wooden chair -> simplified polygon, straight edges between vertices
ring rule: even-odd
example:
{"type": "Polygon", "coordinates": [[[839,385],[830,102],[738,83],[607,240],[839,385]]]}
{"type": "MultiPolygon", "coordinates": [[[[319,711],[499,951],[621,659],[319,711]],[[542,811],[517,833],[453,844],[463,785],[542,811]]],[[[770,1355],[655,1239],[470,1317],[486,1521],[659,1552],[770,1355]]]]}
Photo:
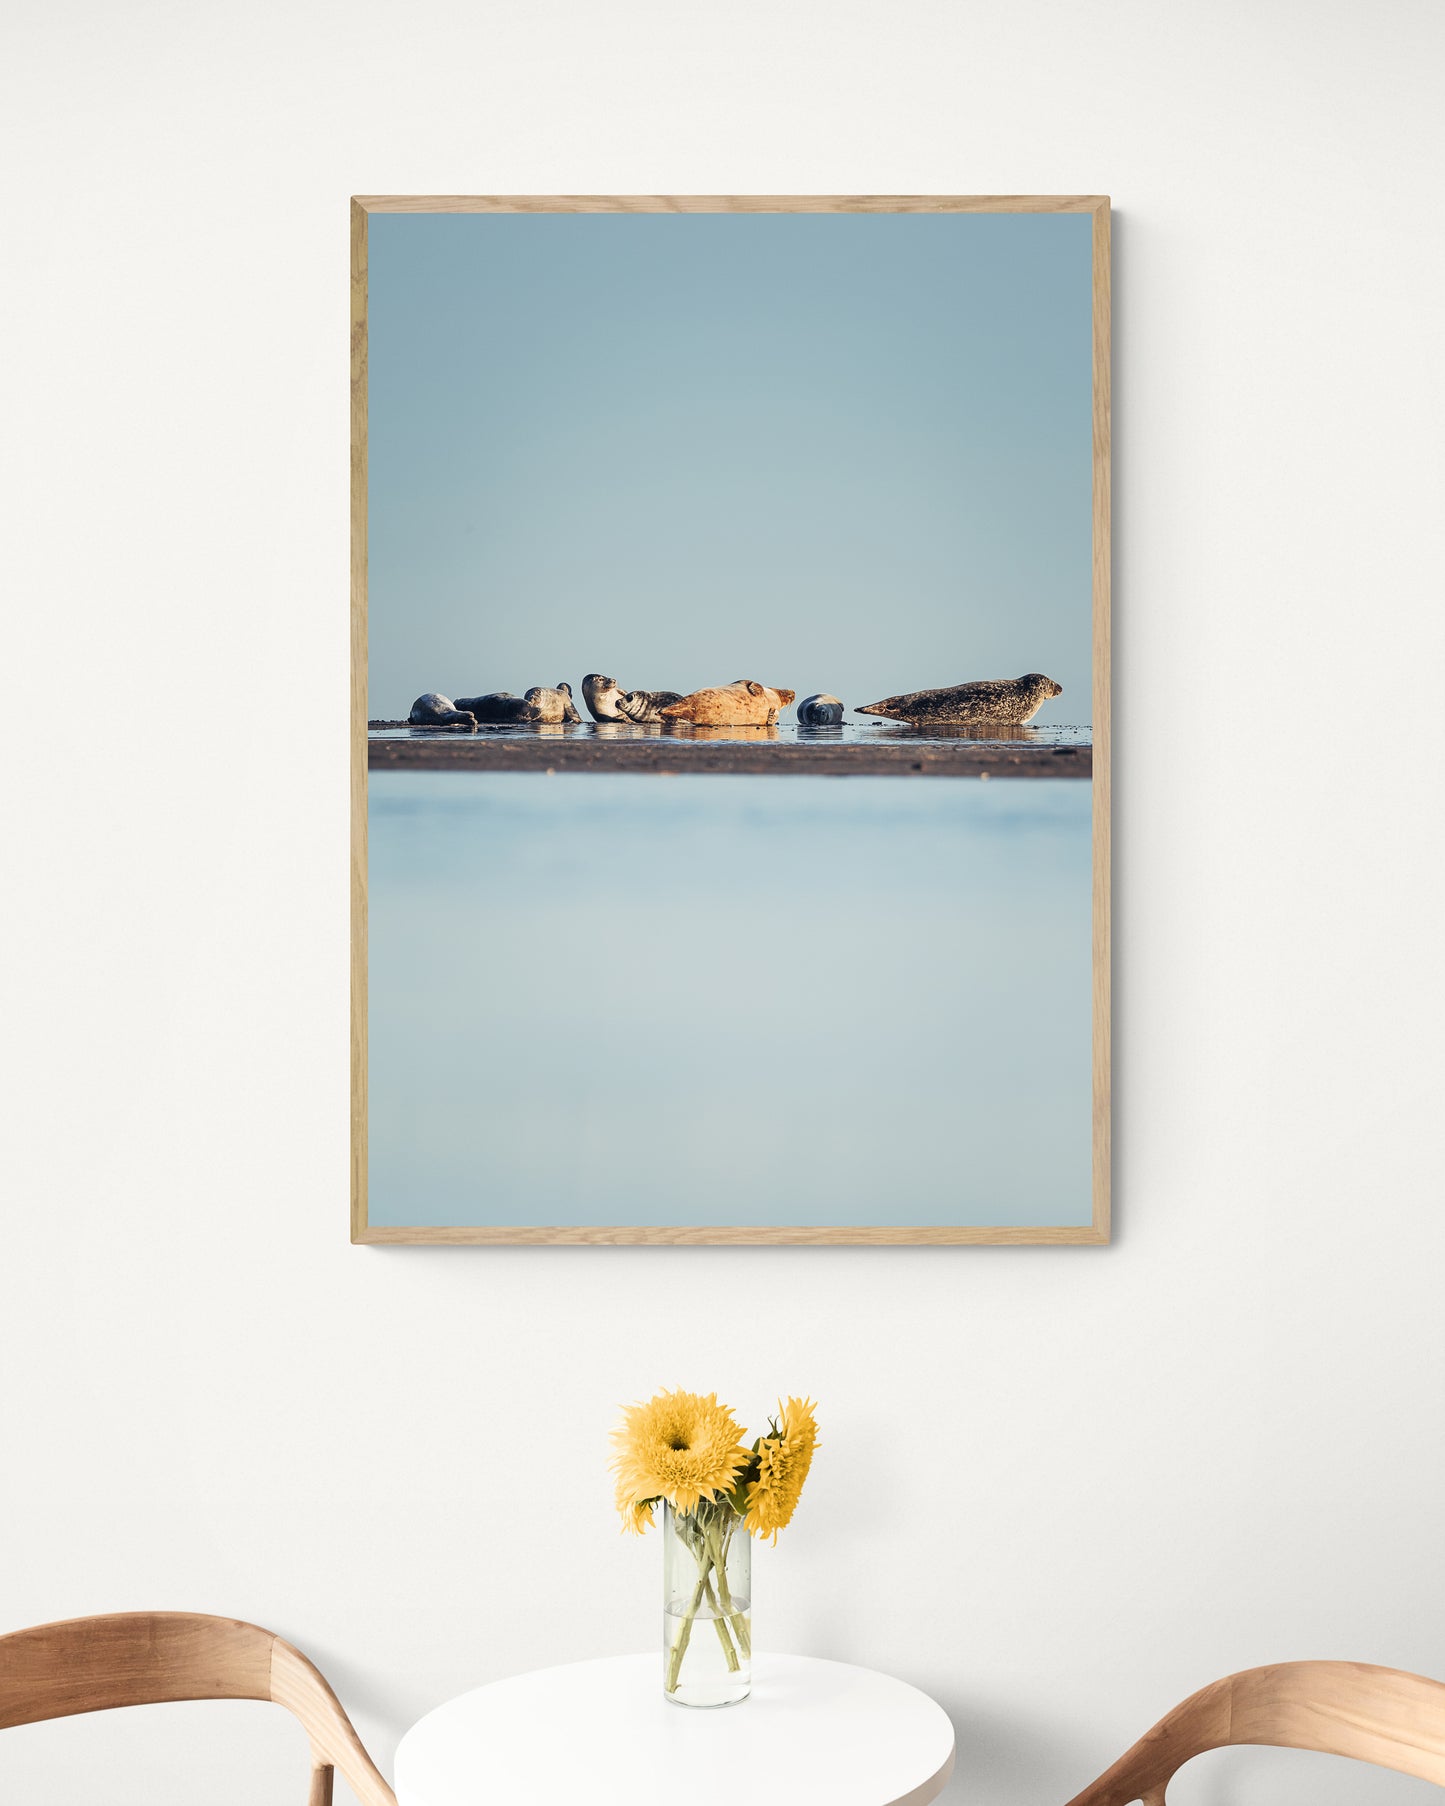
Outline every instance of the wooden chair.
{"type": "Polygon", "coordinates": [[[253,1624],[189,1613],[127,1613],[55,1622],[0,1636],[0,1729],[63,1716],[139,1704],[231,1698],[272,1701],[287,1708],[301,1723],[310,1738],[312,1763],[308,1806],[331,1806],[334,1769],[339,1769],[363,1806],[396,1806],[395,1796],[369,1758],[337,1698],[316,1668],[290,1644],[253,1624]]]}
{"type": "Polygon", "coordinates": [[[1140,1800],[1147,1806],[1164,1806],[1167,1783],[1186,1761],[1205,1751],[1232,1745],[1272,1745],[1340,1755],[1399,1770],[1445,1787],[1445,1684],[1404,1671],[1350,1662],[1296,1662],[1256,1668],[1227,1677],[1192,1695],[1168,1714],[1103,1775],[1075,1797],[1069,1806],[1125,1806],[1140,1800]]]}

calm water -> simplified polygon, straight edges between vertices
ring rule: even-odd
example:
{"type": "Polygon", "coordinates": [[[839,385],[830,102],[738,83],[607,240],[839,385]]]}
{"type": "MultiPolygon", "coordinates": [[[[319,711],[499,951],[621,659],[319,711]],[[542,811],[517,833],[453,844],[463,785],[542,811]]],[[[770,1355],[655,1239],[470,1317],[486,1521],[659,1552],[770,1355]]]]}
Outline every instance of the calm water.
{"type": "Polygon", "coordinates": [[[740,1618],[751,1631],[750,1598],[732,1594],[734,1613],[727,1614],[704,1603],[698,1610],[690,1627],[685,1627],[686,1600],[665,1602],[663,1626],[663,1653],[660,1664],[665,1692],[672,1652],[681,1636],[686,1636],[675,1693],[669,1696],[677,1704],[694,1707],[723,1707],[746,1699],[751,1686],[751,1658],[737,1647],[737,1623],[740,1618]],[[736,1666],[730,1668],[725,1650],[730,1650],[736,1666]]]}
{"type": "Polygon", "coordinates": [[[886,742],[916,744],[971,744],[1028,743],[1043,746],[1090,746],[1093,734],[1089,725],[1061,724],[981,729],[917,729],[898,723],[859,719],[831,728],[805,728],[792,721],[781,722],[774,728],[697,728],[681,725],[611,723],[483,725],[475,730],[414,728],[402,723],[370,728],[370,739],[424,739],[500,735],[506,738],[562,737],[605,740],[656,740],[662,737],[756,741],[760,738],[821,746],[886,742]]]}
{"type": "Polygon", "coordinates": [[[1090,1212],[1090,798],[1087,780],[863,779],[459,772],[373,772],[370,781],[370,1211],[373,1224],[857,1224],[1086,1223],[1090,1212]]]}

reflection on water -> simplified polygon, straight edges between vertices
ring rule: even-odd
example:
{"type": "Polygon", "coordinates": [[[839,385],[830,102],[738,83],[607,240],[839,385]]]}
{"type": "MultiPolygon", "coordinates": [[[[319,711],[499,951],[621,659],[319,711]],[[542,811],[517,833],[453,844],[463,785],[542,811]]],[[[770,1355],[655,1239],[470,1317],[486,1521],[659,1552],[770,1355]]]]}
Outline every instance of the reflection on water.
{"type": "Polygon", "coordinates": [[[779,724],[742,724],[734,726],[703,724],[667,724],[663,731],[667,738],[684,738],[692,740],[713,740],[753,742],[780,739],[779,724]]]}
{"type": "Polygon", "coordinates": [[[370,776],[370,1207],[373,1223],[794,1224],[1087,1223],[1090,1214],[1090,784],[1082,781],[904,784],[885,778],[677,776],[381,771],[370,776]]]}
{"type": "MultiPolygon", "coordinates": [[[[645,740],[672,739],[749,741],[779,738],[779,724],[742,724],[730,726],[653,722],[639,724],[604,722],[571,727],[573,737],[606,740],[645,740]]],[[[390,737],[384,734],[372,734],[373,739],[390,737]]]]}
{"type": "Polygon", "coordinates": [[[771,726],[719,727],[669,723],[483,724],[474,729],[414,728],[403,722],[371,725],[370,739],[466,739],[488,735],[526,739],[541,736],[609,740],[650,740],[664,738],[699,740],[756,741],[765,739],[823,746],[904,742],[914,745],[973,743],[984,745],[1007,742],[1052,746],[1090,746],[1093,737],[1089,725],[1021,725],[932,726],[922,729],[895,722],[846,722],[834,727],[803,727],[791,720],[771,726]]]}

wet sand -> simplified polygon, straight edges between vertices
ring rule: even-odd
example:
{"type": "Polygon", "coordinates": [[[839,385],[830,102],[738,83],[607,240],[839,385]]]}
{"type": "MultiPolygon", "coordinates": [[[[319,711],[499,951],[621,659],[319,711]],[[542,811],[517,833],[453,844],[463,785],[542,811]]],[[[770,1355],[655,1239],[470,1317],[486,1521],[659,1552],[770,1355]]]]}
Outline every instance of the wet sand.
{"type": "Polygon", "coordinates": [[[715,774],[1091,778],[1093,749],[1087,728],[1022,728],[989,735],[914,730],[893,724],[868,729],[851,723],[841,729],[763,728],[666,730],[595,725],[482,727],[476,730],[417,729],[404,722],[369,722],[368,763],[370,770],[445,770],[651,773],[656,775],[715,774]]]}

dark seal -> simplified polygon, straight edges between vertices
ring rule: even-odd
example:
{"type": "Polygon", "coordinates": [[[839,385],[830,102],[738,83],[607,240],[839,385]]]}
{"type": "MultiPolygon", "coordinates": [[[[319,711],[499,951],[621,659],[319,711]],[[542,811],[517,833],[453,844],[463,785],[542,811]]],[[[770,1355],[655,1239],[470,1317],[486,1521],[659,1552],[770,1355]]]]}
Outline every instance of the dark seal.
{"type": "Polygon", "coordinates": [[[797,703],[797,722],[804,727],[828,727],[842,725],[844,706],[838,698],[827,693],[817,693],[797,703]]]}
{"type": "Polygon", "coordinates": [[[1041,673],[1031,673],[1012,680],[984,680],[892,696],[857,709],[859,713],[900,720],[915,724],[964,724],[992,722],[1021,724],[1031,719],[1047,700],[1062,694],[1062,686],[1041,673]]]}
{"type": "Polygon", "coordinates": [[[518,697],[509,692],[497,692],[478,696],[457,699],[457,709],[470,712],[477,722],[490,724],[533,720],[538,719],[532,705],[524,698],[518,697]]]}

